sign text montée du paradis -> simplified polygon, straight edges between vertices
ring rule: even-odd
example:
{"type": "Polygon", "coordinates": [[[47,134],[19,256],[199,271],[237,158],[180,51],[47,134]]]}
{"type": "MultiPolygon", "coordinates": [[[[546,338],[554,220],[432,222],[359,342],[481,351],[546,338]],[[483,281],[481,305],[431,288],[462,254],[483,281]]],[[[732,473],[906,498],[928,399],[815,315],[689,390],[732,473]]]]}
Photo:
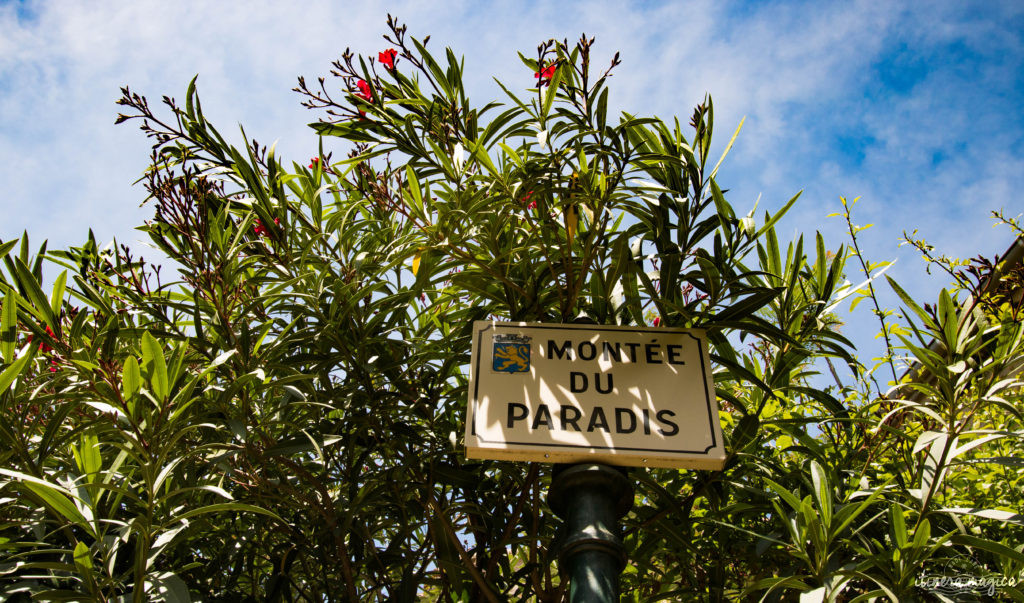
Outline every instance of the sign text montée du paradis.
{"type": "Polygon", "coordinates": [[[555,462],[603,462],[622,465],[718,468],[725,458],[704,332],[698,330],[479,321],[475,323],[466,439],[468,457],[555,462]]]}

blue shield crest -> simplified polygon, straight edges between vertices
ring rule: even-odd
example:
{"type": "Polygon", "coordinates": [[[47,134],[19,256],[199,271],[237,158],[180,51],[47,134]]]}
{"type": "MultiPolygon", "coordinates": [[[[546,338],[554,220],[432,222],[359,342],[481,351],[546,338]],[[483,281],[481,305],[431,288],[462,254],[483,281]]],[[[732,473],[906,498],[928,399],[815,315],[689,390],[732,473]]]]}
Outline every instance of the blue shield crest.
{"type": "Polygon", "coordinates": [[[514,335],[496,335],[493,342],[492,368],[495,372],[518,373],[525,373],[530,371],[530,350],[529,337],[514,335]]]}

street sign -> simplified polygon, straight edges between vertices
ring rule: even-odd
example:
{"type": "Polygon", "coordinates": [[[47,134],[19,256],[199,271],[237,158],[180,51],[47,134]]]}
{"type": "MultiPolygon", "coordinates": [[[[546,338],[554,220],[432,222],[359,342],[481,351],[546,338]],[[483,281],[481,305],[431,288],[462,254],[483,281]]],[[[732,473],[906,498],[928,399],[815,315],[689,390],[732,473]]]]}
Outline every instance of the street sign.
{"type": "Polygon", "coordinates": [[[480,321],[474,322],[466,434],[467,458],[571,463],[596,462],[614,465],[712,469],[724,467],[725,452],[704,331],[695,329],[644,328],[572,324],[518,323],[480,321]]]}

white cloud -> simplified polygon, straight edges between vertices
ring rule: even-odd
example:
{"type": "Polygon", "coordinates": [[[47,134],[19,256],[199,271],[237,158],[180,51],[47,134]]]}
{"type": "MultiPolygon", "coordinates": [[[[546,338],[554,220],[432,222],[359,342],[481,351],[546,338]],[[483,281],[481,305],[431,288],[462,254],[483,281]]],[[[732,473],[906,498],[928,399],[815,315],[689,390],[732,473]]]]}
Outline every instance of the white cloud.
{"type": "MultiPolygon", "coordinates": [[[[913,227],[951,253],[973,255],[1010,242],[990,230],[987,209],[1021,207],[1013,194],[1022,188],[1021,59],[1020,6],[1009,3],[971,8],[943,2],[904,4],[882,1],[814,4],[800,2],[726,3],[709,0],[670,3],[572,2],[397,2],[386,8],[371,2],[182,2],[50,2],[31,5],[34,15],[20,20],[13,4],[0,6],[0,177],[0,238],[9,239],[25,229],[60,246],[79,242],[91,224],[102,238],[137,239],[131,229],[150,213],[137,207],[145,193],[130,186],[146,165],[148,142],[130,125],[113,126],[119,85],[129,84],[155,103],[163,93],[180,98],[189,79],[197,72],[204,109],[223,134],[239,141],[238,122],[263,143],[277,141],[280,154],[304,162],[317,142],[305,125],[317,117],[299,106],[294,77],[324,75],[346,47],[373,56],[381,48],[386,10],[407,22],[416,38],[430,33],[434,50],[449,46],[465,58],[469,94],[477,103],[499,94],[491,76],[523,89],[533,80],[514,52],[531,55],[539,41],[551,37],[575,39],[583,32],[598,38],[595,63],[605,64],[618,49],[624,62],[612,79],[612,103],[629,111],[685,120],[707,91],[715,97],[719,150],[744,114],[748,122],[719,178],[743,212],[763,193],[762,207],[777,207],[802,187],[808,191],[783,230],[842,232],[842,223],[823,217],[838,208],[838,195],[863,196],[856,219],[878,225],[863,235],[873,260],[894,256],[899,231],[913,227]],[[880,72],[898,49],[925,68],[905,89],[888,87],[880,72]]],[[[913,262],[901,262],[897,278],[916,278],[913,262]]]]}

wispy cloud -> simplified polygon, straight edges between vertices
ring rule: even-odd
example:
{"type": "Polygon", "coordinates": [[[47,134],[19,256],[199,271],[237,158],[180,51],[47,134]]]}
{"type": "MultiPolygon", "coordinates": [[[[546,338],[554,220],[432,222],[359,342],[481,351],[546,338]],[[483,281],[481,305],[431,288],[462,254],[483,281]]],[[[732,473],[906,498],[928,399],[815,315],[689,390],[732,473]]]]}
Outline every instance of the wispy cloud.
{"type": "MultiPolygon", "coordinates": [[[[910,280],[924,292],[935,285],[919,278],[910,252],[895,249],[901,230],[915,228],[950,254],[971,255],[1007,247],[1010,236],[989,229],[988,210],[1003,207],[1013,214],[1024,208],[1015,192],[1023,189],[1024,14],[1021,3],[888,2],[719,2],[627,3],[599,0],[591,2],[395,2],[388,9],[409,23],[414,36],[432,34],[432,47],[450,46],[466,58],[469,93],[477,101],[498,95],[492,76],[525,89],[533,80],[514,52],[533,53],[538,42],[549,37],[574,39],[583,32],[598,37],[598,61],[607,61],[619,49],[625,62],[614,75],[612,103],[626,111],[685,119],[706,92],[714,95],[720,146],[744,115],[746,126],[719,178],[744,212],[760,193],[765,207],[777,207],[799,189],[806,189],[804,201],[782,227],[798,233],[824,228],[834,240],[843,224],[823,217],[838,208],[838,195],[861,196],[857,220],[877,223],[863,238],[874,260],[901,255],[901,266],[890,274],[910,280]]],[[[24,230],[62,246],[80,241],[90,225],[104,238],[136,239],[131,229],[150,213],[138,207],[144,192],[130,185],[145,168],[149,145],[131,126],[113,127],[119,86],[127,84],[154,100],[163,94],[178,95],[197,72],[205,109],[217,126],[240,141],[235,123],[263,142],[279,141],[279,152],[304,162],[317,142],[304,124],[314,119],[290,90],[297,75],[324,75],[346,46],[367,54],[380,50],[386,9],[373,2],[214,3],[184,0],[171,3],[144,2],[0,4],[0,211],[0,238],[9,239],[24,230]]]]}

